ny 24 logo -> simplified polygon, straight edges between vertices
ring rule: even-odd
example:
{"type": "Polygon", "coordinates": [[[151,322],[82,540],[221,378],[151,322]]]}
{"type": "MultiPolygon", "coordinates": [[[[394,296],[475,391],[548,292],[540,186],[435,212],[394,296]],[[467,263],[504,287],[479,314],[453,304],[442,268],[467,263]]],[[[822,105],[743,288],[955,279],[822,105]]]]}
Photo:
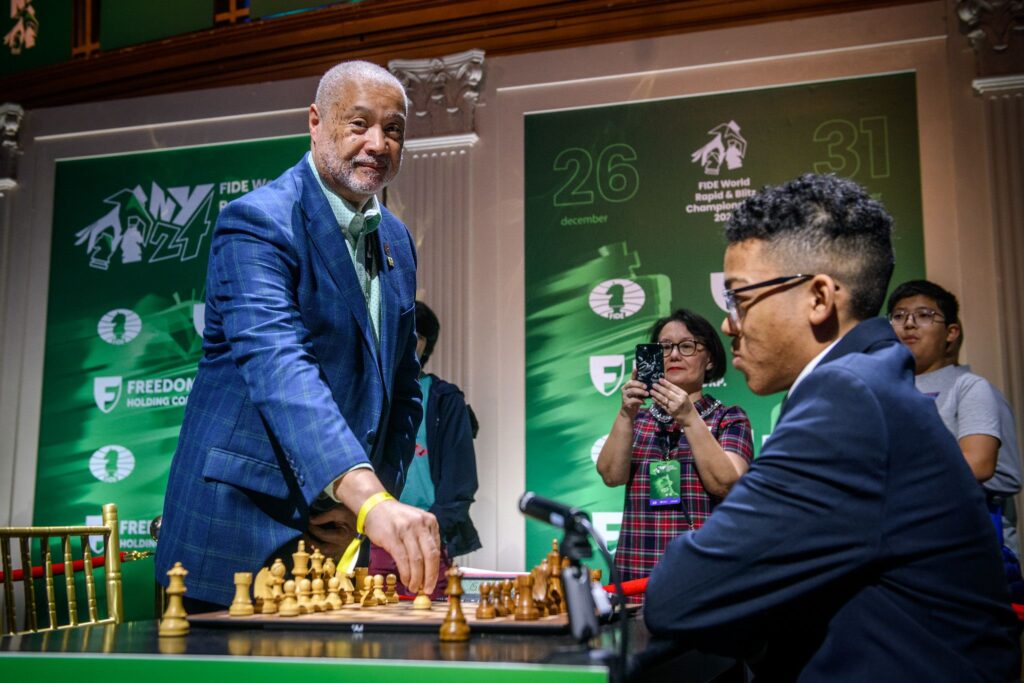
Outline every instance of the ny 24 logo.
{"type": "Polygon", "coordinates": [[[189,261],[199,255],[203,241],[210,232],[212,226],[210,215],[214,184],[174,187],[165,190],[153,181],[148,196],[140,185],[119,190],[104,200],[111,208],[99,219],[75,233],[75,246],[83,246],[89,258],[89,267],[107,271],[113,263],[153,263],[170,260],[189,261]]]}

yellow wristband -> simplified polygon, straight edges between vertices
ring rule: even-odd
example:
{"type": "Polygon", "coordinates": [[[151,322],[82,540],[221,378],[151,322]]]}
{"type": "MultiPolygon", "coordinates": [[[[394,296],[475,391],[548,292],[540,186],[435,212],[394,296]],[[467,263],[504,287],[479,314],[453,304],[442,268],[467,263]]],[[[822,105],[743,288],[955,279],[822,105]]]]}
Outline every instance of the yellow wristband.
{"type": "Polygon", "coordinates": [[[368,497],[362,505],[357,516],[356,527],[357,534],[363,535],[364,531],[364,527],[365,519],[371,510],[381,502],[388,500],[394,500],[394,497],[389,493],[385,491],[381,491],[368,497]]]}
{"type": "Polygon", "coordinates": [[[359,549],[364,538],[364,528],[365,518],[373,508],[381,502],[387,500],[394,500],[394,496],[384,491],[372,495],[364,501],[357,516],[356,527],[357,535],[350,543],[339,562],[338,567],[342,573],[349,574],[354,572],[359,553],[359,549]]]}

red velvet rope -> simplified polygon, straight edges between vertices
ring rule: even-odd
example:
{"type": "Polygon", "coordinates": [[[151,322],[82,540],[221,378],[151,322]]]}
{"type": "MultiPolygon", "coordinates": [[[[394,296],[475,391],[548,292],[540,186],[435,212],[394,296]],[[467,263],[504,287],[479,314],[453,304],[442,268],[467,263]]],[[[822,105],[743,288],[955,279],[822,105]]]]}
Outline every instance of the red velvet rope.
{"type": "MultiPolygon", "coordinates": [[[[41,565],[32,566],[32,579],[39,579],[44,578],[45,574],[45,567],[41,565]]],[[[65,563],[52,564],[52,572],[54,576],[64,575],[65,571],[65,563]]],[[[84,560],[73,560],[72,567],[72,572],[80,572],[85,569],[84,560]]],[[[91,564],[95,568],[104,566],[105,560],[105,556],[96,556],[92,558],[91,564]]],[[[134,555],[136,554],[120,551],[120,558],[122,562],[131,561],[135,559],[140,559],[134,555]]],[[[24,570],[18,569],[12,572],[14,582],[24,581],[24,570]]],[[[0,570],[0,582],[4,581],[4,572],[0,570]]]]}
{"type": "MultiPolygon", "coordinates": [[[[622,589],[625,596],[641,595],[645,593],[648,582],[648,578],[643,578],[622,582],[622,589]]],[[[607,593],[615,594],[616,590],[613,584],[602,586],[607,593]]]]}

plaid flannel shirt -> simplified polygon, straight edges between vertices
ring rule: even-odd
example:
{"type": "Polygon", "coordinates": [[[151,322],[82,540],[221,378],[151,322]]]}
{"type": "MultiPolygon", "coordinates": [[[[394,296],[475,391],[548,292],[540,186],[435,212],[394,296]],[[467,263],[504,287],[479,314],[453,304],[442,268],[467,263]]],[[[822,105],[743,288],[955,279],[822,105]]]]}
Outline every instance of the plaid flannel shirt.
{"type": "MultiPolygon", "coordinates": [[[[647,577],[671,540],[680,534],[701,526],[720,499],[709,494],[700,480],[689,444],[679,425],[673,422],[669,427],[667,438],[647,409],[642,409],[634,420],[633,444],[630,477],[626,487],[623,517],[614,561],[624,581],[647,577]],[[668,452],[667,457],[680,462],[681,503],[677,504],[651,507],[649,503],[649,467],[651,462],[665,459],[669,442],[678,435],[678,443],[668,452]]],[[[749,463],[753,457],[752,432],[747,414],[737,406],[726,407],[720,404],[704,419],[710,430],[724,450],[738,454],[749,463]]],[[[705,395],[693,407],[702,414],[716,402],[712,396],[705,395]]]]}

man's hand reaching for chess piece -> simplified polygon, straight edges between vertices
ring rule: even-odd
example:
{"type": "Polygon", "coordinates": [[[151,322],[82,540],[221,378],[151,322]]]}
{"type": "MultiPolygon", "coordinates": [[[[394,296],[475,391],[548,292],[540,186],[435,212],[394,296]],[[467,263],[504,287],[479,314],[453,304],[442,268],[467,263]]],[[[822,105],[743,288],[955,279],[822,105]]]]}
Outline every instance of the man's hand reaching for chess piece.
{"type": "MultiPolygon", "coordinates": [[[[377,503],[367,510],[363,522],[363,532],[371,542],[387,551],[395,561],[401,580],[411,592],[432,592],[437,581],[440,552],[439,528],[436,518],[430,513],[389,498],[377,503]]],[[[372,469],[356,469],[345,474],[335,486],[335,496],[347,510],[336,512],[332,510],[311,518],[310,534],[336,543],[341,537],[346,511],[350,515],[356,515],[370,497],[385,490],[372,469]]],[[[357,525],[349,518],[353,531],[357,525]]]]}

